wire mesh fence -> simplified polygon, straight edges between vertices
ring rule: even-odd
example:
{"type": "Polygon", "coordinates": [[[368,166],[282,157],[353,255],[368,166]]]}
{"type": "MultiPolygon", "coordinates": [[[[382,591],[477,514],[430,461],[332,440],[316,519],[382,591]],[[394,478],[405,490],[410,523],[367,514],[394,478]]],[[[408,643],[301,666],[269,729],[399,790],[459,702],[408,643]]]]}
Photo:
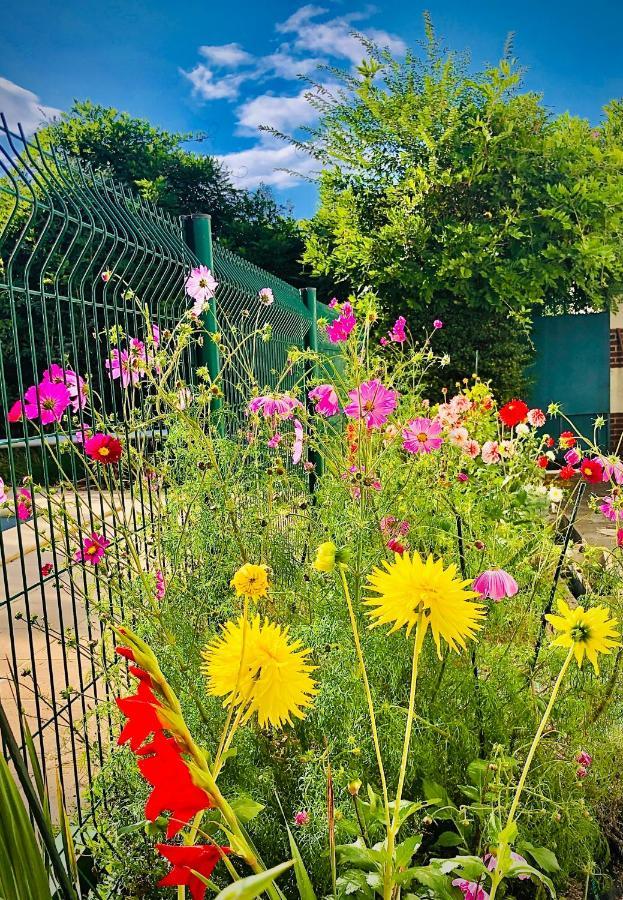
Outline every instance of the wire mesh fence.
{"type": "MultiPolygon", "coordinates": [[[[122,519],[138,553],[149,563],[149,538],[161,488],[146,470],[145,477],[122,480],[104,497],[90,470],[80,467],[68,447],[83,436],[90,420],[88,405],[96,400],[100,416],[128,446],[139,443],[143,454],[155,453],[167,436],[160,430],[137,433],[132,424],[146,397],[134,389],[133,358],[146,353],[188,308],[183,286],[190,267],[199,261],[186,242],[181,222],[56,147],[43,147],[36,135],[28,140],[21,128],[11,132],[3,115],[0,119],[0,474],[9,503],[0,512],[0,557],[3,569],[0,590],[0,698],[25,753],[25,726],[31,731],[38,754],[49,771],[58,771],[64,798],[81,824],[91,815],[80,794],[101,764],[112,727],[107,710],[106,645],[101,639],[113,600],[72,556],[75,526],[114,538],[115,522],[122,519]],[[37,429],[13,404],[44,378],[70,386],[73,412],[66,426],[37,429]]],[[[223,341],[233,346],[257,329],[258,308],[264,325],[270,326],[270,340],[249,340],[238,371],[229,374],[224,383],[225,403],[238,412],[250,373],[258,385],[270,387],[286,365],[289,349],[310,346],[316,333],[315,307],[295,288],[215,243],[212,264],[218,281],[217,318],[223,341]],[[258,307],[258,291],[269,286],[275,302],[258,307]]],[[[189,346],[180,363],[180,377],[193,385],[197,365],[196,350],[189,346]]],[[[293,365],[279,387],[289,389],[302,374],[293,365]]]]}

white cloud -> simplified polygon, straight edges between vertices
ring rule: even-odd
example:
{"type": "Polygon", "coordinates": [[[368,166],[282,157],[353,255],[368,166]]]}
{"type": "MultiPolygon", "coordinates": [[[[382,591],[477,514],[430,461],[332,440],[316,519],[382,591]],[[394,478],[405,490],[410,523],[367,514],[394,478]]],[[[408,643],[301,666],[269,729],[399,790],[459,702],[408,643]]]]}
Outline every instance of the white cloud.
{"type": "Polygon", "coordinates": [[[318,165],[316,161],[303,155],[294,147],[290,145],[277,146],[265,143],[246,150],[218,156],[218,160],[227,167],[236,186],[245,189],[257,188],[261,183],[281,188],[294,187],[303,182],[289,173],[292,171],[302,175],[310,175],[318,165]],[[285,169],[291,171],[279,171],[285,169]]]}
{"type": "MultiPolygon", "coordinates": [[[[320,52],[330,56],[345,58],[356,64],[360,63],[366,54],[365,49],[357,38],[352,34],[354,23],[367,17],[367,13],[353,13],[321,22],[313,21],[328,10],[312,5],[307,5],[300,8],[284,22],[277,25],[277,30],[282,33],[295,35],[294,47],[303,52],[320,52]]],[[[361,32],[383,47],[387,47],[392,53],[403,54],[406,50],[406,46],[402,39],[383,30],[367,28],[361,32]]]]}
{"type": "Polygon", "coordinates": [[[198,96],[205,100],[225,99],[232,100],[238,97],[241,85],[248,76],[241,74],[229,74],[219,78],[215,76],[213,70],[199,62],[190,72],[181,70],[182,74],[193,84],[193,94],[198,96]]]}
{"type": "Polygon", "coordinates": [[[202,56],[214,65],[229,68],[234,68],[252,63],[254,59],[252,55],[243,49],[239,43],[230,43],[222,45],[206,45],[199,47],[199,51],[202,56]]]}
{"type": "Polygon", "coordinates": [[[261,67],[268,73],[276,77],[282,78],[286,80],[294,80],[300,75],[307,75],[327,60],[322,58],[314,57],[300,58],[289,53],[286,44],[276,52],[266,56],[261,59],[261,67]]]}
{"type": "Polygon", "coordinates": [[[14,129],[19,121],[27,135],[31,134],[43,123],[59,115],[61,110],[43,105],[39,97],[32,92],[0,76],[0,109],[4,112],[10,128],[14,129]]]}
{"type": "Polygon", "coordinates": [[[306,89],[294,96],[288,96],[265,94],[256,97],[244,103],[238,107],[238,132],[242,134],[255,133],[260,125],[267,125],[281,131],[290,129],[309,124],[317,119],[318,114],[315,108],[311,106],[306,97],[310,90],[306,89]]]}

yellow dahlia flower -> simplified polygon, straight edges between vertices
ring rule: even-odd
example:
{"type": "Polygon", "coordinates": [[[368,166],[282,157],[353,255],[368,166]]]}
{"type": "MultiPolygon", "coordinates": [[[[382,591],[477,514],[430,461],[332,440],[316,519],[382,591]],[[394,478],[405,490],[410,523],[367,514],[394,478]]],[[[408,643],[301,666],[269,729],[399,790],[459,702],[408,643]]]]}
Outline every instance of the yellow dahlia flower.
{"type": "Polygon", "coordinates": [[[288,629],[267,621],[262,625],[260,616],[246,622],[243,656],[243,635],[244,621],[242,617],[236,622],[228,621],[220,634],[202,652],[204,662],[202,669],[208,678],[208,694],[225,697],[224,706],[247,706],[242,721],[246,721],[257,711],[259,725],[281,727],[287,722],[292,725],[292,716],[303,718],[302,710],[310,706],[317,691],[316,683],[309,675],[316,668],[307,662],[310,649],[301,649],[301,641],[289,641],[288,629]]]}
{"type": "Polygon", "coordinates": [[[573,647],[573,654],[580,668],[585,655],[592,664],[596,672],[599,674],[598,653],[609,654],[612,647],[621,646],[619,639],[621,634],[616,630],[617,620],[608,618],[610,609],[602,605],[586,610],[581,606],[571,609],[565,601],[560,599],[557,605],[560,615],[549,614],[545,617],[559,634],[552,642],[552,646],[560,646],[568,649],[573,647]]]}
{"type": "Polygon", "coordinates": [[[440,639],[444,639],[452,650],[458,651],[458,646],[465,647],[467,639],[475,639],[475,632],[482,627],[481,620],[485,615],[485,608],[482,604],[471,602],[471,598],[479,596],[478,592],[465,589],[472,582],[456,578],[456,565],[451,565],[445,570],[441,559],[435,560],[430,555],[424,562],[416,552],[411,556],[406,551],[402,556],[396,553],[394,562],[383,562],[385,570],[377,566],[368,577],[368,589],[380,596],[366,598],[365,604],[376,608],[368,614],[376,619],[374,625],[392,624],[391,633],[407,625],[407,635],[416,624],[422,610],[424,630],[430,626],[438,652],[441,656],[440,639]]]}
{"type": "Polygon", "coordinates": [[[266,596],[268,589],[268,575],[266,566],[246,563],[237,570],[232,579],[231,586],[235,588],[238,596],[243,595],[254,599],[258,599],[266,596]]]}

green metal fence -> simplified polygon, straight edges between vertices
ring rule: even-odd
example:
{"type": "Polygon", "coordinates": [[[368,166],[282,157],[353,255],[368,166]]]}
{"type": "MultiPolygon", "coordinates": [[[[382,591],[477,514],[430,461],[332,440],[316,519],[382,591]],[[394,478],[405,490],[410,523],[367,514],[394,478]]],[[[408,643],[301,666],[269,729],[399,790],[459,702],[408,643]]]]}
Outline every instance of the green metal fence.
{"type": "MultiPolygon", "coordinates": [[[[234,343],[256,323],[259,289],[270,286],[276,302],[262,309],[262,322],[272,326],[272,340],[255,346],[250,363],[260,386],[270,386],[286,362],[289,348],[317,345],[315,291],[300,291],[210,240],[204,217],[183,223],[56,148],[43,147],[36,136],[29,141],[19,127],[14,133],[0,116],[0,475],[13,506],[30,491],[32,504],[28,520],[0,517],[0,557],[3,571],[0,589],[0,694],[9,718],[24,746],[23,711],[42,759],[59,773],[65,798],[82,823],[92,811],[84,808],[79,789],[94,776],[111,735],[110,720],[93,712],[108,697],[104,673],[109,661],[101,648],[102,612],[113,598],[102,597],[83,571],[72,566],[70,528],[45,497],[57,486],[61,468],[72,487],[64,492],[61,506],[92,531],[113,529],[88,473],[77,469],[75,455],[63,453],[63,444],[72,437],[52,429],[46,438],[28,425],[8,423],[7,415],[15,399],[55,364],[82,374],[99,397],[100,412],[129,444],[137,437],[130,430],[123,393],[104,366],[112,351],[111,334],[116,330],[145,343],[147,325],[135,298],[149,308],[153,323],[163,330],[173,325],[188,306],[183,283],[191,265],[211,262],[219,283],[214,314],[224,341],[234,343]]],[[[112,499],[131,523],[136,547],[147,559],[157,484],[148,478],[121,485],[112,499]]],[[[218,365],[218,354],[208,346],[199,361],[190,349],[182,361],[183,377],[192,384],[197,364],[218,365]]],[[[235,406],[241,400],[240,386],[232,376],[225,383],[226,400],[235,406]]],[[[163,436],[151,433],[147,446],[157,448],[163,436]]],[[[79,428],[87,412],[76,400],[79,428]]],[[[301,373],[292,370],[290,384],[301,373]]],[[[331,317],[325,306],[318,313],[331,317]]]]}

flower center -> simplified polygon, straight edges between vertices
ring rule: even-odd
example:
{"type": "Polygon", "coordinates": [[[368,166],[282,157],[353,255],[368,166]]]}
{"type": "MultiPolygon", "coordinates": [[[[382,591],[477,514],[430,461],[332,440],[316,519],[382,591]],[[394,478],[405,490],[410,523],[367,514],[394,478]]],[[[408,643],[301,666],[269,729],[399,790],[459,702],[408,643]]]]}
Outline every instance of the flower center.
{"type": "Polygon", "coordinates": [[[208,283],[206,279],[205,278],[201,278],[199,281],[199,285],[201,288],[205,288],[208,287],[208,283]]]}
{"type": "Polygon", "coordinates": [[[86,550],[87,554],[92,555],[93,555],[97,552],[98,548],[96,545],[92,545],[86,550]]]}
{"type": "Polygon", "coordinates": [[[56,405],[55,399],[51,397],[47,397],[43,399],[41,404],[43,409],[50,410],[54,410],[56,405]]]}
{"type": "Polygon", "coordinates": [[[369,412],[374,410],[374,402],[373,400],[369,400],[364,403],[363,408],[366,412],[369,412]]]}
{"type": "Polygon", "coordinates": [[[571,628],[570,633],[572,640],[576,643],[586,643],[590,638],[590,629],[588,625],[584,623],[578,623],[571,628]]]}
{"type": "Polygon", "coordinates": [[[428,438],[428,434],[427,433],[422,431],[423,432],[419,432],[417,436],[417,440],[422,443],[426,442],[428,438]]]}
{"type": "Polygon", "coordinates": [[[107,447],[103,446],[99,448],[99,455],[103,457],[107,457],[110,453],[109,449],[107,447]]]}

